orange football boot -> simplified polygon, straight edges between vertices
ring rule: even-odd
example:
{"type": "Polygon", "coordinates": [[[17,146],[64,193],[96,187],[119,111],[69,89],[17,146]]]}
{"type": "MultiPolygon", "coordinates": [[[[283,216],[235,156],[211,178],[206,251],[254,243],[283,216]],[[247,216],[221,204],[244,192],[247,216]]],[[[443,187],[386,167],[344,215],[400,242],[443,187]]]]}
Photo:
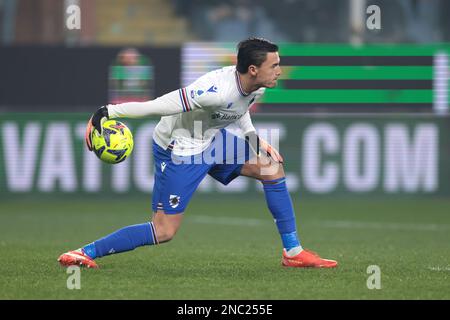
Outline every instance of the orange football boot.
{"type": "Polygon", "coordinates": [[[70,251],[63,254],[59,257],[57,261],[63,266],[68,267],[68,266],[77,265],[81,267],[94,268],[98,268],[98,266],[94,260],[79,250],[74,250],[76,251],[70,251]]]}
{"type": "Polygon", "coordinates": [[[337,261],[326,259],[321,258],[318,254],[312,251],[305,249],[303,249],[300,253],[296,255],[291,257],[287,256],[287,253],[285,249],[283,249],[282,261],[282,265],[288,267],[296,267],[305,268],[309,267],[312,268],[332,268],[337,267],[338,264],[337,261]]]}

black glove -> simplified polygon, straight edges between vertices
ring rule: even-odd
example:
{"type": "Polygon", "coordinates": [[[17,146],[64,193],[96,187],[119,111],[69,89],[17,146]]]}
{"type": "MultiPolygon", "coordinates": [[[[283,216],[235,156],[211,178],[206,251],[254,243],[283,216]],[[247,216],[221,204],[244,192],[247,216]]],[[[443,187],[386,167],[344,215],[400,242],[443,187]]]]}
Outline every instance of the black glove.
{"type": "Polygon", "coordinates": [[[92,132],[95,128],[101,135],[102,133],[102,125],[105,121],[109,119],[109,117],[108,110],[106,106],[104,106],[100,108],[93,114],[88,122],[86,130],[85,137],[86,144],[89,150],[91,151],[93,150],[92,143],[92,132]]]}
{"type": "Polygon", "coordinates": [[[96,111],[91,118],[92,124],[95,129],[101,134],[102,134],[102,123],[109,119],[109,117],[108,110],[106,106],[103,106],[96,111]]]}

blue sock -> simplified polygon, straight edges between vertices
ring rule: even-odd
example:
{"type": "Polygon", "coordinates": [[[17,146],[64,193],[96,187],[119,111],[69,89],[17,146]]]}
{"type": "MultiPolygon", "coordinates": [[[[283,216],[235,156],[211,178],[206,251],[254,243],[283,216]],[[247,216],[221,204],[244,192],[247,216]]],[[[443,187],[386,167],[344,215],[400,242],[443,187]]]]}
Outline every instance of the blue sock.
{"type": "Polygon", "coordinates": [[[84,253],[93,259],[111,254],[123,252],[132,250],[140,246],[158,244],[154,227],[153,222],[149,222],[147,223],[133,225],[125,227],[111,234],[83,247],[82,249],[84,253]]]}
{"type": "Polygon", "coordinates": [[[283,246],[287,251],[295,247],[301,246],[296,231],[296,222],[292,202],[286,186],[285,177],[273,180],[266,180],[262,181],[268,207],[275,221],[282,240],[283,246]]]}

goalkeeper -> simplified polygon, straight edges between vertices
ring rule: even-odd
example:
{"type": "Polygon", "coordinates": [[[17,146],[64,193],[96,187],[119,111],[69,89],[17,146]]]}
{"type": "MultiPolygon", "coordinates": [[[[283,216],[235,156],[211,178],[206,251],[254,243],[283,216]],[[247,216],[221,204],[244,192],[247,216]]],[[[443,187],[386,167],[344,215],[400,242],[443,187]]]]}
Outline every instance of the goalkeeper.
{"type": "Polygon", "coordinates": [[[283,247],[281,265],[291,267],[333,268],[337,266],[337,261],[320,258],[317,254],[302,247],[297,233],[295,215],[291,199],[287,189],[282,157],[277,150],[257,136],[248,111],[252,104],[260,98],[266,88],[275,87],[281,74],[278,46],[262,38],[250,38],[238,44],[237,64],[207,73],[190,85],[147,102],[133,102],[104,106],[97,110],[89,120],[86,132],[86,146],[92,151],[91,135],[93,130],[102,131],[102,124],[106,119],[127,117],[136,118],[159,115],[161,119],[153,133],[153,152],[155,167],[155,181],[152,198],[153,218],[148,222],[125,227],[78,249],[64,253],[57,259],[62,266],[77,265],[98,268],[95,259],[108,255],[132,250],[140,246],[160,244],[172,240],[182,222],[184,211],[197,187],[207,174],[226,186],[239,175],[256,179],[262,182],[267,204],[280,235],[283,247]],[[236,124],[242,131],[245,141],[223,129],[230,124],[236,124]],[[235,146],[244,146],[236,152],[235,146]]]}

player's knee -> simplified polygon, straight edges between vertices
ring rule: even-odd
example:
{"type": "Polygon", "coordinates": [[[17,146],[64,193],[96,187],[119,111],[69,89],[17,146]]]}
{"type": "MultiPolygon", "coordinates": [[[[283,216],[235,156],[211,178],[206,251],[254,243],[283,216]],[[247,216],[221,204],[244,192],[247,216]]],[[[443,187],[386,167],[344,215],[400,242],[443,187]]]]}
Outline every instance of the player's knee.
{"type": "Polygon", "coordinates": [[[177,230],[166,225],[167,226],[161,225],[157,226],[155,226],[156,232],[156,236],[158,240],[159,243],[162,243],[167,242],[173,239],[175,235],[177,230]]]}
{"type": "Polygon", "coordinates": [[[279,163],[273,163],[269,166],[265,166],[259,165],[254,166],[251,171],[251,176],[257,179],[258,180],[273,180],[281,178],[285,176],[283,165],[279,163]]]}
{"type": "Polygon", "coordinates": [[[162,221],[158,219],[154,219],[153,222],[155,227],[156,237],[158,241],[158,243],[162,243],[167,242],[173,239],[178,229],[179,225],[179,224],[170,223],[169,221],[162,221]]]}
{"type": "Polygon", "coordinates": [[[265,172],[262,170],[261,180],[274,180],[279,179],[285,177],[283,166],[281,163],[274,163],[270,168],[270,169],[265,172]]]}
{"type": "Polygon", "coordinates": [[[171,232],[167,232],[164,230],[158,234],[157,238],[159,243],[164,243],[169,241],[173,239],[175,235],[176,234],[171,232]]]}

